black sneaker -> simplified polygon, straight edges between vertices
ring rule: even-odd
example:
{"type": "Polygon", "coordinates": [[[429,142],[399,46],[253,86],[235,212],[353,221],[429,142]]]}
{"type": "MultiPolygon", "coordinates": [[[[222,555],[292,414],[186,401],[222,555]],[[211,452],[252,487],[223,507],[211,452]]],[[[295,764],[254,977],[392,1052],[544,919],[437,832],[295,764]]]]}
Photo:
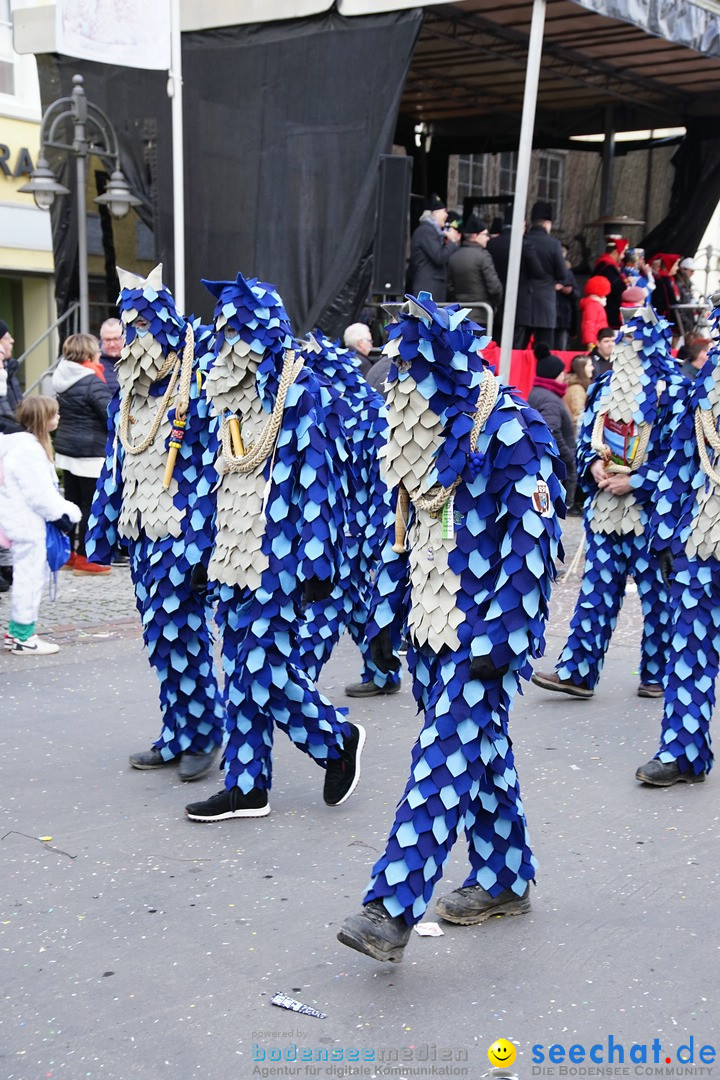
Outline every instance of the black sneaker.
{"type": "Polygon", "coordinates": [[[476,885],[459,888],[446,896],[439,899],[436,904],[436,914],[445,921],[460,925],[477,925],[496,915],[518,915],[530,911],[529,884],[521,897],[508,888],[493,898],[482,886],[476,885]]]}
{"type": "Polygon", "coordinates": [[[382,687],[378,686],[374,681],[368,681],[351,684],[345,687],[344,691],[347,696],[358,698],[395,694],[399,692],[401,688],[401,682],[386,685],[382,687]]]}
{"type": "Polygon", "coordinates": [[[339,805],[346,801],[355,789],[360,777],[360,758],[366,737],[365,729],[360,725],[350,724],[351,731],[344,741],[344,745],[339,758],[328,760],[326,768],[323,796],[325,803],[332,806],[339,805]]]}
{"type": "Polygon", "coordinates": [[[653,759],[646,764],[639,767],[636,772],[636,779],[641,782],[653,786],[672,786],[677,783],[703,783],[707,775],[703,772],[696,774],[692,771],[682,772],[676,762],[663,763],[656,759],[653,759]]]}
{"type": "Polygon", "coordinates": [[[346,919],[337,935],[337,939],[342,943],[377,960],[398,963],[402,961],[404,948],[409,940],[412,928],[408,925],[403,917],[392,917],[380,900],[373,900],[366,905],[362,911],[346,919]]]}
{"type": "Polygon", "coordinates": [[[191,820],[203,822],[218,821],[233,818],[244,818],[263,817],[270,813],[267,790],[254,789],[245,795],[238,787],[234,787],[229,790],[223,790],[203,802],[192,803],[186,806],[186,814],[191,820]]]}

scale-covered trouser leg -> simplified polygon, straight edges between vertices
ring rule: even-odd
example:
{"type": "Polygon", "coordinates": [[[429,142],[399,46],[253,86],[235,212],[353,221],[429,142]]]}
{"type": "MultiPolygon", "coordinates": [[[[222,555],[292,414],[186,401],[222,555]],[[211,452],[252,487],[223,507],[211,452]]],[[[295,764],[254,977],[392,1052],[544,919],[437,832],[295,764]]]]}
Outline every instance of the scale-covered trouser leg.
{"type": "Polygon", "coordinates": [[[190,587],[190,574],[179,571],[166,552],[162,557],[151,540],[131,541],[131,572],[149,660],[159,679],[163,726],[159,737],[153,744],[167,761],[186,751],[201,753],[208,752],[223,741],[224,714],[212,656],[212,645],[206,604],[190,587]]]}
{"type": "Polygon", "coordinates": [[[668,588],[664,583],[656,557],[644,548],[638,552],[631,570],[637,587],[643,616],[643,631],[641,641],[639,671],[641,684],[662,684],[664,679],[672,630],[673,612],[668,588]]]}
{"type": "Polygon", "coordinates": [[[296,643],[302,667],[313,682],[319,678],[321,670],[329,660],[334,648],[349,622],[352,602],[349,592],[344,584],[337,583],[327,599],[310,603],[305,607],[304,614],[297,631],[296,643]]]}
{"type": "Polygon", "coordinates": [[[676,762],[682,772],[702,773],[711,771],[713,760],[709,727],[716,699],[715,687],[720,660],[720,563],[714,559],[704,560],[678,560],[671,596],[673,627],[666,674],[664,707],[659,748],[655,757],[665,763],[676,762]]]}
{"type": "Polygon", "coordinates": [[[382,673],[372,661],[369,644],[365,638],[371,588],[362,551],[357,551],[357,542],[353,545],[348,541],[349,552],[343,560],[339,579],[327,600],[315,602],[307,606],[297,634],[297,643],[303,666],[312,681],[316,681],[346,628],[361,652],[363,663],[362,682],[374,681],[379,687],[397,684],[400,679],[400,672],[382,673]],[[353,554],[352,545],[356,550],[353,554]]]}
{"type": "Polygon", "coordinates": [[[338,757],[351,727],[343,716],[319,691],[304,669],[295,641],[297,618],[292,600],[287,597],[261,599],[243,590],[222,586],[217,615],[218,622],[223,629],[223,660],[225,679],[227,745],[225,751],[225,788],[239,787],[246,794],[254,789],[270,789],[272,776],[272,753],[274,726],[280,727],[300,749],[307,753],[323,768],[329,759],[338,757]]]}
{"type": "Polygon", "coordinates": [[[509,888],[521,896],[536,873],[508,731],[508,711],[517,689],[517,676],[512,672],[500,679],[477,681],[469,678],[470,656],[454,652],[442,658],[425,649],[417,650],[411,645],[408,651],[409,665],[415,683],[414,694],[425,711],[424,727],[412,751],[411,773],[383,854],[375,865],[364,903],[379,898],[392,916],[403,916],[410,926],[422,918],[459,830],[464,828],[468,842],[471,871],[465,885],[479,884],[493,896],[509,888]]]}
{"type": "Polygon", "coordinates": [[[556,666],[558,677],[595,689],[625,594],[627,575],[635,575],[645,619],[641,649],[640,671],[642,682],[659,683],[662,678],[669,634],[669,623],[667,609],[667,590],[663,584],[656,560],[649,555],[647,538],[643,536],[594,533],[589,529],[586,534],[586,561],[580,591],[570,626],[570,635],[556,666]]]}

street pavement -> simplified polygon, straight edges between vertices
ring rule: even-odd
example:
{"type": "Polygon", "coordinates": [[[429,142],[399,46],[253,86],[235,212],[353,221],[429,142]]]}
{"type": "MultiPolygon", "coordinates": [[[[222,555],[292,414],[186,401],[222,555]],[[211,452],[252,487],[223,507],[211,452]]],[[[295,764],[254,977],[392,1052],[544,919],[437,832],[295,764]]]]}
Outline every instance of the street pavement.
{"type": "MultiPolygon", "coordinates": [[[[341,808],[323,805],[321,771],[278,732],[269,818],[201,824],[185,820],[182,807],[221,788],[220,773],[182,786],[173,767],[159,773],[130,770],[127,753],[147,747],[159,731],[158,688],[143,651],[128,569],[121,567],[98,579],[61,574],[58,600],[42,610],[42,631],[63,645],[56,657],[0,657],[2,745],[0,859],[0,1079],[5,1080],[243,1079],[255,1076],[463,1076],[474,1080],[489,1073],[488,1047],[501,1037],[515,1044],[517,1077],[570,1075],[679,1075],[678,1051],[697,1068],[718,1040],[718,789],[714,774],[705,784],[652,790],[636,783],[633,771],[656,751],[661,702],[636,698],[640,619],[636,594],[628,595],[594,700],[576,701],[529,686],[515,704],[511,726],[526,811],[539,867],[531,913],[474,927],[443,926],[443,937],[412,935],[402,965],[381,965],[338,944],[335,935],[344,917],[358,909],[372,863],[381,851],[404,783],[418,723],[406,676],[401,694],[359,702],[344,697],[343,685],[358,678],[358,653],[344,638],[322,676],[321,688],[369,730],[361,780],[355,795],[341,808]],[[293,1013],[270,1004],[279,991],[327,1015],[323,1018],[293,1013]],[[563,1074],[571,1045],[576,1064],[563,1074]],[[608,1067],[607,1040],[617,1044],[608,1067]]],[[[544,669],[551,669],[564,640],[580,577],[575,573],[555,587],[544,669]]],[[[465,845],[457,843],[436,895],[461,885],[466,873],[465,845]]],[[[580,522],[571,518],[565,535],[569,561],[581,540],[580,522]]]]}

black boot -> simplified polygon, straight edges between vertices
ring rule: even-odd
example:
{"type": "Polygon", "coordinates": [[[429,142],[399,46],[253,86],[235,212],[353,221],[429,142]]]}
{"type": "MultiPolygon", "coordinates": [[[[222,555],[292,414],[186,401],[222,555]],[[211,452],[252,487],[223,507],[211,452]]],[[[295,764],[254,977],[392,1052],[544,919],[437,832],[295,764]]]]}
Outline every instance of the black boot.
{"type": "Polygon", "coordinates": [[[392,917],[380,900],[372,900],[360,912],[351,916],[344,921],[337,937],[340,942],[379,961],[401,962],[404,948],[410,938],[411,928],[402,917],[392,917]]]}

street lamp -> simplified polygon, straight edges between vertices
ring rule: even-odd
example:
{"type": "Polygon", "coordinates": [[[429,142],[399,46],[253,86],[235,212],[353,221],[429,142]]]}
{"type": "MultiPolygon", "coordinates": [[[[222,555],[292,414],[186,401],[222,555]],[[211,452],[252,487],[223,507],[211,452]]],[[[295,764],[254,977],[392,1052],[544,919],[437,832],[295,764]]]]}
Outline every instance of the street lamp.
{"type": "Polygon", "coordinates": [[[119,165],[118,143],[113,127],[105,113],[87,99],[83,86],[83,76],[75,74],[71,96],[58,99],[50,105],[42,117],[40,131],[40,151],[36,169],[32,172],[30,181],[17,190],[32,193],[37,206],[41,209],[50,209],[56,196],[70,194],[69,189],[58,183],[45,155],[46,147],[72,152],[76,159],[80,324],[81,332],[88,333],[89,327],[86,203],[86,159],[92,152],[110,165],[112,171],[105,193],[92,201],[107,206],[114,218],[123,218],[132,206],[140,205],[141,201],[133,195],[119,165]],[[70,118],[73,122],[73,143],[61,142],[57,137],[60,126],[70,118]]]}

